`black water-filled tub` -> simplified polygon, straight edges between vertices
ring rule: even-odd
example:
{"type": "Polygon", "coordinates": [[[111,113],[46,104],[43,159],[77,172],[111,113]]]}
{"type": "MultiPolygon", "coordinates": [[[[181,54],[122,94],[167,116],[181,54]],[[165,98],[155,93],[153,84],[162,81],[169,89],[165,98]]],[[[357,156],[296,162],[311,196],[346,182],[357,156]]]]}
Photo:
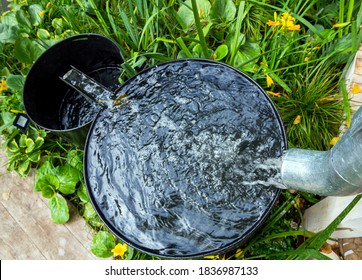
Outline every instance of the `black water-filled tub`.
{"type": "Polygon", "coordinates": [[[84,173],[89,196],[96,211],[107,226],[116,236],[133,247],[148,254],[166,258],[193,258],[225,252],[239,246],[251,237],[268,215],[279,194],[279,190],[272,184],[278,175],[277,168],[270,168],[270,162],[278,161],[287,145],[285,133],[281,119],[273,103],[257,83],[241,72],[227,65],[213,61],[197,59],[187,59],[167,62],[145,70],[124,83],[115,96],[126,96],[121,102],[109,108],[101,109],[90,128],[85,148],[84,173]]]}

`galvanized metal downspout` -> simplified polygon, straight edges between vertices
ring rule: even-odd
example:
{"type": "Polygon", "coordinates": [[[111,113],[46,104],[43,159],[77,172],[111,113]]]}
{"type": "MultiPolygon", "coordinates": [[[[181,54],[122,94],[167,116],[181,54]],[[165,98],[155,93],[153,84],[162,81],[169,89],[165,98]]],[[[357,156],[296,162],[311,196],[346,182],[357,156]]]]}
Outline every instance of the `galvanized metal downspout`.
{"type": "Polygon", "coordinates": [[[352,121],[350,129],[348,129],[337,143],[330,151],[318,151],[299,149],[289,149],[283,156],[281,171],[281,180],[283,185],[288,189],[292,189],[299,190],[324,196],[344,196],[356,194],[362,192],[362,106],[355,114],[352,121]]]}

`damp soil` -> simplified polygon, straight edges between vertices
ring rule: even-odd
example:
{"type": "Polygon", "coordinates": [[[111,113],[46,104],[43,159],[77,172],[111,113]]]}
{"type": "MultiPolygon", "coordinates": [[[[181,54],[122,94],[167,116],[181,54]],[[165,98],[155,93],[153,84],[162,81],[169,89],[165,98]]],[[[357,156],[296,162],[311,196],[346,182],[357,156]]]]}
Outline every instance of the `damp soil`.
{"type": "Polygon", "coordinates": [[[181,60],[163,64],[146,70],[127,81],[116,94],[127,96],[121,104],[100,111],[89,133],[85,154],[85,175],[88,191],[96,211],[114,234],[132,246],[147,253],[163,257],[196,257],[225,251],[246,240],[262,222],[277,198],[279,191],[270,181],[270,176],[276,175],[277,170],[265,172],[265,168],[259,168],[263,162],[280,157],[285,149],[285,138],[280,119],[271,101],[257,84],[238,71],[223,64],[194,60],[181,60]]]}

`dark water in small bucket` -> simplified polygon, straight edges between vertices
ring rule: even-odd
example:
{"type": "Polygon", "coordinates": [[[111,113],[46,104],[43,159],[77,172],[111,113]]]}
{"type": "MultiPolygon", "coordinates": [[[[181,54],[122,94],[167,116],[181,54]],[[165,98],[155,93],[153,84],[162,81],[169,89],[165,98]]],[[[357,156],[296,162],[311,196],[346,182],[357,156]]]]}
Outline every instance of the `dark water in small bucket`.
{"type": "MultiPolygon", "coordinates": [[[[63,130],[71,129],[83,126],[93,121],[99,111],[99,106],[93,102],[89,102],[87,99],[74,89],[69,89],[63,99],[59,113],[59,117],[60,129],[63,130]]],[[[91,72],[87,75],[106,87],[113,92],[117,90],[121,86],[118,80],[121,74],[121,70],[117,67],[104,67],[91,72]]],[[[112,98],[111,96],[108,98],[112,98]]]]}
{"type": "Polygon", "coordinates": [[[285,147],[285,138],[279,117],[267,96],[256,84],[239,72],[225,65],[202,61],[178,61],[151,68],[125,83],[117,95],[128,94],[122,105],[102,110],[91,128],[86,149],[85,166],[85,176],[89,193],[96,210],[109,228],[120,238],[132,246],[147,253],[164,257],[196,257],[225,251],[245,240],[262,222],[280,193],[273,185],[249,184],[252,180],[268,181],[270,173],[256,166],[269,159],[280,157],[285,147]]]}

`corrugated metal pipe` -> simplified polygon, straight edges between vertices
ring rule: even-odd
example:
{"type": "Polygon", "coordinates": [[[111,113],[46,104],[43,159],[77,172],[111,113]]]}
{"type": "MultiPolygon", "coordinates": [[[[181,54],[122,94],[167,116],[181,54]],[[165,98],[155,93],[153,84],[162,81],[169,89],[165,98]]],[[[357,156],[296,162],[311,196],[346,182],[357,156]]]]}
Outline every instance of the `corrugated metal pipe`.
{"type": "Polygon", "coordinates": [[[356,194],[362,192],[362,106],[354,115],[350,128],[346,131],[333,148],[329,151],[318,151],[299,149],[290,149],[283,155],[281,171],[281,176],[282,184],[288,189],[293,189],[324,196],[344,196],[356,194]]]}

